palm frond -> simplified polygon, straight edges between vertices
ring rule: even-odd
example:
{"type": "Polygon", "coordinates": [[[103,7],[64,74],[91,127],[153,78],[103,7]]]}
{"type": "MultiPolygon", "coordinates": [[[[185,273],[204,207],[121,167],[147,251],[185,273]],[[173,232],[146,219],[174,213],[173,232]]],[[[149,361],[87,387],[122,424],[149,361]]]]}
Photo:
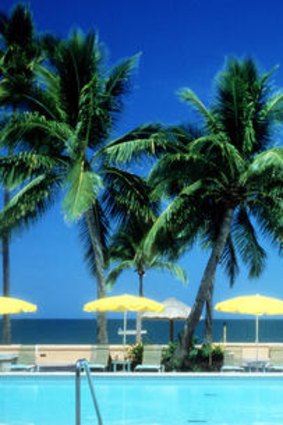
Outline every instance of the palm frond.
{"type": "Polygon", "coordinates": [[[85,170],[85,165],[84,161],[77,161],[70,170],[66,178],[66,186],[67,192],[63,201],[63,208],[66,220],[71,221],[78,220],[91,206],[96,199],[100,190],[101,190],[103,186],[101,178],[95,173],[91,171],[85,170]]]}
{"type": "Polygon", "coordinates": [[[142,217],[147,222],[151,222],[157,210],[158,206],[153,203],[150,198],[150,189],[147,183],[143,179],[132,173],[113,167],[107,167],[103,169],[105,187],[105,191],[103,197],[103,201],[107,211],[111,216],[119,221],[125,222],[131,217],[142,217]]]}
{"type": "MultiPolygon", "coordinates": [[[[180,231],[183,225],[183,219],[181,211],[185,208],[187,208],[191,198],[195,197],[199,191],[203,184],[199,181],[196,182],[182,190],[179,196],[175,198],[159,216],[150,230],[145,241],[144,245],[146,250],[151,251],[153,248],[154,244],[160,235],[166,228],[175,227],[180,231]]],[[[191,211],[193,212],[193,208],[191,211]]]]}
{"type": "Polygon", "coordinates": [[[106,282],[107,286],[111,289],[113,286],[115,284],[122,273],[124,271],[128,269],[132,269],[133,271],[135,270],[135,266],[134,262],[129,260],[126,260],[121,262],[111,270],[108,274],[106,278],[106,282]]]}
{"type": "Polygon", "coordinates": [[[12,155],[2,156],[0,158],[0,174],[1,180],[7,188],[12,189],[16,187],[25,181],[45,172],[51,172],[55,167],[56,162],[55,159],[45,155],[40,155],[33,152],[21,152],[21,153],[12,155]]]}
{"type": "Polygon", "coordinates": [[[109,263],[131,259],[135,258],[136,251],[140,243],[144,236],[144,233],[141,232],[139,228],[132,226],[129,223],[120,227],[112,236],[110,245],[108,251],[108,255],[109,263]]]}
{"type": "Polygon", "coordinates": [[[15,195],[12,198],[9,203],[0,214],[0,233],[3,234],[8,230],[9,232],[19,230],[26,228],[35,221],[39,219],[45,213],[47,209],[51,207],[55,196],[59,188],[59,184],[57,176],[51,175],[41,175],[34,179],[15,195]]]}
{"type": "Polygon", "coordinates": [[[256,156],[254,160],[251,164],[249,168],[250,173],[257,175],[264,173],[281,172],[283,176],[283,147],[278,147],[280,148],[275,148],[267,150],[256,156]]]}
{"type": "Polygon", "coordinates": [[[262,120],[274,119],[279,122],[282,123],[283,117],[283,93],[277,93],[268,100],[265,106],[262,110],[260,116],[262,120]]]}
{"type": "Polygon", "coordinates": [[[114,68],[105,82],[105,89],[104,94],[106,102],[109,106],[109,110],[115,112],[119,112],[121,107],[120,100],[121,96],[127,93],[129,86],[130,77],[133,70],[137,63],[138,59],[140,55],[136,55],[131,58],[125,60],[116,66],[114,68]],[[108,100],[110,101],[108,104],[108,100]]]}
{"type": "Polygon", "coordinates": [[[220,130],[219,125],[212,112],[208,109],[205,106],[193,91],[187,88],[184,88],[179,91],[179,96],[183,101],[192,105],[201,115],[205,120],[208,127],[213,131],[215,131],[220,130]]]}
{"type": "Polygon", "coordinates": [[[164,270],[168,271],[178,279],[184,284],[188,283],[187,282],[187,275],[185,270],[180,266],[176,264],[166,261],[155,260],[153,264],[155,269],[156,268],[164,271],[164,270]]]}
{"type": "Polygon", "coordinates": [[[232,287],[234,286],[235,280],[237,276],[239,273],[239,266],[238,264],[236,251],[232,240],[231,235],[229,235],[223,254],[220,261],[221,265],[223,266],[226,273],[229,279],[230,285],[232,287]]]}
{"type": "Polygon", "coordinates": [[[23,145],[24,148],[29,139],[35,133],[37,138],[40,136],[48,140],[55,140],[59,143],[65,143],[73,137],[73,134],[69,126],[63,123],[59,123],[55,121],[48,120],[44,117],[36,113],[25,113],[21,114],[16,114],[2,130],[0,136],[0,143],[13,149],[17,148],[19,145],[23,145]]]}
{"type": "Polygon", "coordinates": [[[102,152],[110,162],[127,164],[128,162],[142,158],[146,155],[155,157],[162,152],[165,152],[166,147],[168,144],[168,138],[166,133],[161,131],[161,125],[142,125],[123,136],[111,142],[104,148],[102,152]]]}
{"type": "MultiPolygon", "coordinates": [[[[95,253],[93,247],[90,233],[87,221],[85,216],[83,215],[78,223],[79,233],[80,239],[83,245],[84,259],[92,276],[96,277],[97,269],[97,263],[95,253]]],[[[92,204],[91,211],[93,216],[96,223],[96,228],[99,229],[99,238],[105,261],[107,257],[108,247],[109,234],[110,230],[110,224],[98,200],[97,200],[92,204]]]]}
{"type": "Polygon", "coordinates": [[[265,266],[266,254],[264,250],[260,245],[257,239],[255,230],[249,218],[246,209],[240,208],[237,215],[237,225],[233,231],[233,237],[237,246],[237,248],[241,256],[242,260],[249,268],[249,276],[252,278],[258,277],[262,272],[265,266]]]}
{"type": "Polygon", "coordinates": [[[34,29],[31,14],[27,6],[21,5],[23,4],[18,4],[12,12],[10,17],[6,20],[6,24],[3,32],[7,45],[17,45],[24,49],[26,49],[30,45],[33,40],[34,36],[34,29]]]}
{"type": "Polygon", "coordinates": [[[256,219],[260,230],[263,236],[268,237],[271,242],[275,248],[279,248],[279,253],[283,253],[283,211],[282,194],[281,190],[281,197],[275,197],[270,193],[260,196],[253,202],[249,202],[249,208],[251,212],[256,219]]]}
{"type": "Polygon", "coordinates": [[[111,128],[111,123],[108,112],[103,105],[101,90],[102,90],[101,83],[98,79],[96,73],[91,81],[82,88],[79,100],[79,108],[76,129],[76,133],[77,149],[84,151],[88,147],[93,149],[100,143],[105,140],[108,135],[109,128],[111,128]]]}
{"type": "Polygon", "coordinates": [[[79,111],[79,106],[81,91],[95,76],[99,79],[99,69],[101,58],[101,48],[99,44],[97,35],[91,31],[84,36],[79,30],[74,30],[69,38],[63,41],[57,39],[51,36],[45,37],[44,45],[48,55],[60,79],[60,96],[64,104],[64,108],[68,118],[68,124],[75,128],[77,122],[79,111]]]}

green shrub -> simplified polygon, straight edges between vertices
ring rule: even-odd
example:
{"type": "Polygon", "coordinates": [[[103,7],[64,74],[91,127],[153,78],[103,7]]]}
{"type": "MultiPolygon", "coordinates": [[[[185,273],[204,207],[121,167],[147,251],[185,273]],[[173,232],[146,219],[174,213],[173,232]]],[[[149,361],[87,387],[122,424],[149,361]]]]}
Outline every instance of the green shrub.
{"type": "Polygon", "coordinates": [[[168,371],[176,370],[181,371],[219,371],[223,363],[223,351],[221,347],[217,345],[208,344],[204,344],[200,346],[196,345],[196,341],[193,342],[188,351],[187,356],[183,365],[181,366],[179,361],[173,358],[173,355],[177,345],[176,343],[170,343],[167,349],[164,354],[163,361],[165,365],[165,369],[168,371]]]}
{"type": "Polygon", "coordinates": [[[142,342],[139,342],[129,347],[127,353],[127,358],[132,361],[132,366],[133,368],[137,365],[142,363],[143,350],[143,346],[142,342]]]}
{"type": "Polygon", "coordinates": [[[168,347],[163,350],[162,359],[162,363],[164,364],[165,368],[166,371],[179,370],[179,365],[177,360],[173,359],[173,355],[177,346],[177,343],[173,342],[170,342],[168,346],[168,347]]]}

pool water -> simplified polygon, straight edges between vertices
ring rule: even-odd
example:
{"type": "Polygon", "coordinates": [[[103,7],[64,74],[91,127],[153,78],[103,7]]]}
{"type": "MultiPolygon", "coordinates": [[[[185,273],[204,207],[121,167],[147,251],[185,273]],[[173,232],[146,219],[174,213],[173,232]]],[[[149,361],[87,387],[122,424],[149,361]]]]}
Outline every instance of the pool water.
{"type": "MultiPolygon", "coordinates": [[[[95,389],[104,425],[188,425],[192,424],[223,425],[283,425],[283,377],[252,377],[183,377],[159,376],[153,377],[125,376],[116,377],[94,376],[95,389]]],[[[0,376],[0,425],[75,425],[75,384],[74,377],[68,376],[23,376],[0,376]]],[[[93,425],[97,423],[87,383],[83,378],[82,383],[82,404],[81,421],[82,425],[93,425]]]]}

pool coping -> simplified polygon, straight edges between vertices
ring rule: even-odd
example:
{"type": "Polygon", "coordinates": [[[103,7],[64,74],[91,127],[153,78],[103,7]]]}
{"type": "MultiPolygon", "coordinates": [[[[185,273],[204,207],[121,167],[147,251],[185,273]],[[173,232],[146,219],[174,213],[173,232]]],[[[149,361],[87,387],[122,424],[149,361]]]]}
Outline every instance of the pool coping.
{"type": "MultiPolygon", "coordinates": [[[[158,379],[169,378],[217,378],[239,378],[243,377],[252,379],[260,377],[263,378],[274,377],[283,379],[283,373],[273,372],[207,372],[209,373],[203,372],[202,373],[196,372],[167,372],[163,373],[145,372],[98,372],[99,373],[92,372],[91,377],[128,378],[134,378],[132,377],[141,378],[154,377],[158,379]]],[[[0,373],[0,379],[4,377],[22,377],[26,378],[39,377],[75,377],[75,371],[61,371],[51,372],[47,372],[6,372],[0,373]]],[[[83,373],[82,376],[86,376],[83,373]]]]}

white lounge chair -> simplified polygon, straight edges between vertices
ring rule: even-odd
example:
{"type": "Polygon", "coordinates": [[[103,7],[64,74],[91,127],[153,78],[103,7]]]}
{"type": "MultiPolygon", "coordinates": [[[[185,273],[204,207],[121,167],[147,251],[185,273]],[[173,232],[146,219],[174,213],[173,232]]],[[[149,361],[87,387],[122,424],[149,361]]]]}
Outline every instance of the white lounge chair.
{"type": "Polygon", "coordinates": [[[242,365],[242,350],[240,349],[235,349],[232,351],[224,350],[224,356],[223,365],[221,369],[221,372],[244,372],[245,370],[243,366],[242,365]]]}
{"type": "Polygon", "coordinates": [[[26,371],[30,372],[36,370],[36,346],[34,345],[26,345],[21,347],[15,364],[11,364],[10,369],[12,371],[26,371]]]}
{"type": "Polygon", "coordinates": [[[135,372],[141,371],[149,372],[153,371],[162,372],[164,371],[164,365],[161,364],[162,358],[162,347],[158,345],[152,345],[148,346],[144,346],[142,364],[140,364],[135,367],[135,372]]]}
{"type": "Polygon", "coordinates": [[[271,347],[270,350],[270,363],[266,366],[266,370],[270,372],[283,372],[283,348],[277,347],[271,347]]]}
{"type": "Polygon", "coordinates": [[[98,345],[92,347],[90,360],[89,365],[90,370],[92,371],[96,370],[101,371],[106,371],[108,368],[110,354],[110,350],[108,345],[98,345]]]}

